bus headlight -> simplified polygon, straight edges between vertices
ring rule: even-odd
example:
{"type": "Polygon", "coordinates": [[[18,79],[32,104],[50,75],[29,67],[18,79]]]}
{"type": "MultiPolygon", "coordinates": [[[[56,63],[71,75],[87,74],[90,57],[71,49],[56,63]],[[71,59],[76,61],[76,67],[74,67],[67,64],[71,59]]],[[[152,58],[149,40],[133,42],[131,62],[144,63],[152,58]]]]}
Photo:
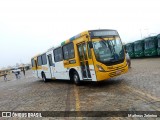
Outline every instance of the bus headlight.
{"type": "Polygon", "coordinates": [[[98,65],[96,65],[99,71],[101,72],[105,72],[105,71],[102,66],[98,65]]]}

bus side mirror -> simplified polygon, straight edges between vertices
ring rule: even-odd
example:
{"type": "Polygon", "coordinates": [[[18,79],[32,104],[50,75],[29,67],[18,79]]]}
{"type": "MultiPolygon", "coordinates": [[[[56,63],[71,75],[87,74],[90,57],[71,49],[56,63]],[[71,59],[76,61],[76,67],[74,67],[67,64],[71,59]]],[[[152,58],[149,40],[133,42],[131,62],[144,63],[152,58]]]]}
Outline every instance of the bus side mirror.
{"type": "Polygon", "coordinates": [[[93,46],[92,41],[90,41],[88,42],[89,48],[93,48],[93,46]]]}

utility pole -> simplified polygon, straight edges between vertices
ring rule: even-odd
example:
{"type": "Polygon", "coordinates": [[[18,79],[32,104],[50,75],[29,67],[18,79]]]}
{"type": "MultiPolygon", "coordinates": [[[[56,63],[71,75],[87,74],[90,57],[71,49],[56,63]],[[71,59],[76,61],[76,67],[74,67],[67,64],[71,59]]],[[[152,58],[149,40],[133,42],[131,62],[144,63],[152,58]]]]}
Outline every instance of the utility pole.
{"type": "Polygon", "coordinates": [[[150,37],[149,30],[148,28],[143,29],[146,31],[146,36],[150,37]]]}

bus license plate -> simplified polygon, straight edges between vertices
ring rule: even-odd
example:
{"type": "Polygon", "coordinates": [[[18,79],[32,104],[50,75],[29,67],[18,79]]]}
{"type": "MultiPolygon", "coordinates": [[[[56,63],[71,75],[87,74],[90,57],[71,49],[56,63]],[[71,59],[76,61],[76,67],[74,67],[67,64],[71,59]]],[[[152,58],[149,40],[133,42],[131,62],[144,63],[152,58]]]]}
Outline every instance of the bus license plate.
{"type": "Polygon", "coordinates": [[[118,75],[122,73],[120,72],[122,71],[118,70],[116,71],[116,75],[118,75]]]}

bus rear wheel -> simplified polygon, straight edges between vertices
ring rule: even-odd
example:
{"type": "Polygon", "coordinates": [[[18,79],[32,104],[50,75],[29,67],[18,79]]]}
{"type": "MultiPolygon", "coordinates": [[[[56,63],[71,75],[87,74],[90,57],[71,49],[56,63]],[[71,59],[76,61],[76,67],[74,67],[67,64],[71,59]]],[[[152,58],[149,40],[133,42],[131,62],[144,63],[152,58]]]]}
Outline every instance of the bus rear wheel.
{"type": "Polygon", "coordinates": [[[42,78],[44,82],[48,82],[47,81],[46,77],[44,73],[42,73],[42,78]]]}
{"type": "Polygon", "coordinates": [[[74,72],[73,77],[74,82],[76,85],[80,85],[80,80],[79,76],[77,72],[74,72]]]}

